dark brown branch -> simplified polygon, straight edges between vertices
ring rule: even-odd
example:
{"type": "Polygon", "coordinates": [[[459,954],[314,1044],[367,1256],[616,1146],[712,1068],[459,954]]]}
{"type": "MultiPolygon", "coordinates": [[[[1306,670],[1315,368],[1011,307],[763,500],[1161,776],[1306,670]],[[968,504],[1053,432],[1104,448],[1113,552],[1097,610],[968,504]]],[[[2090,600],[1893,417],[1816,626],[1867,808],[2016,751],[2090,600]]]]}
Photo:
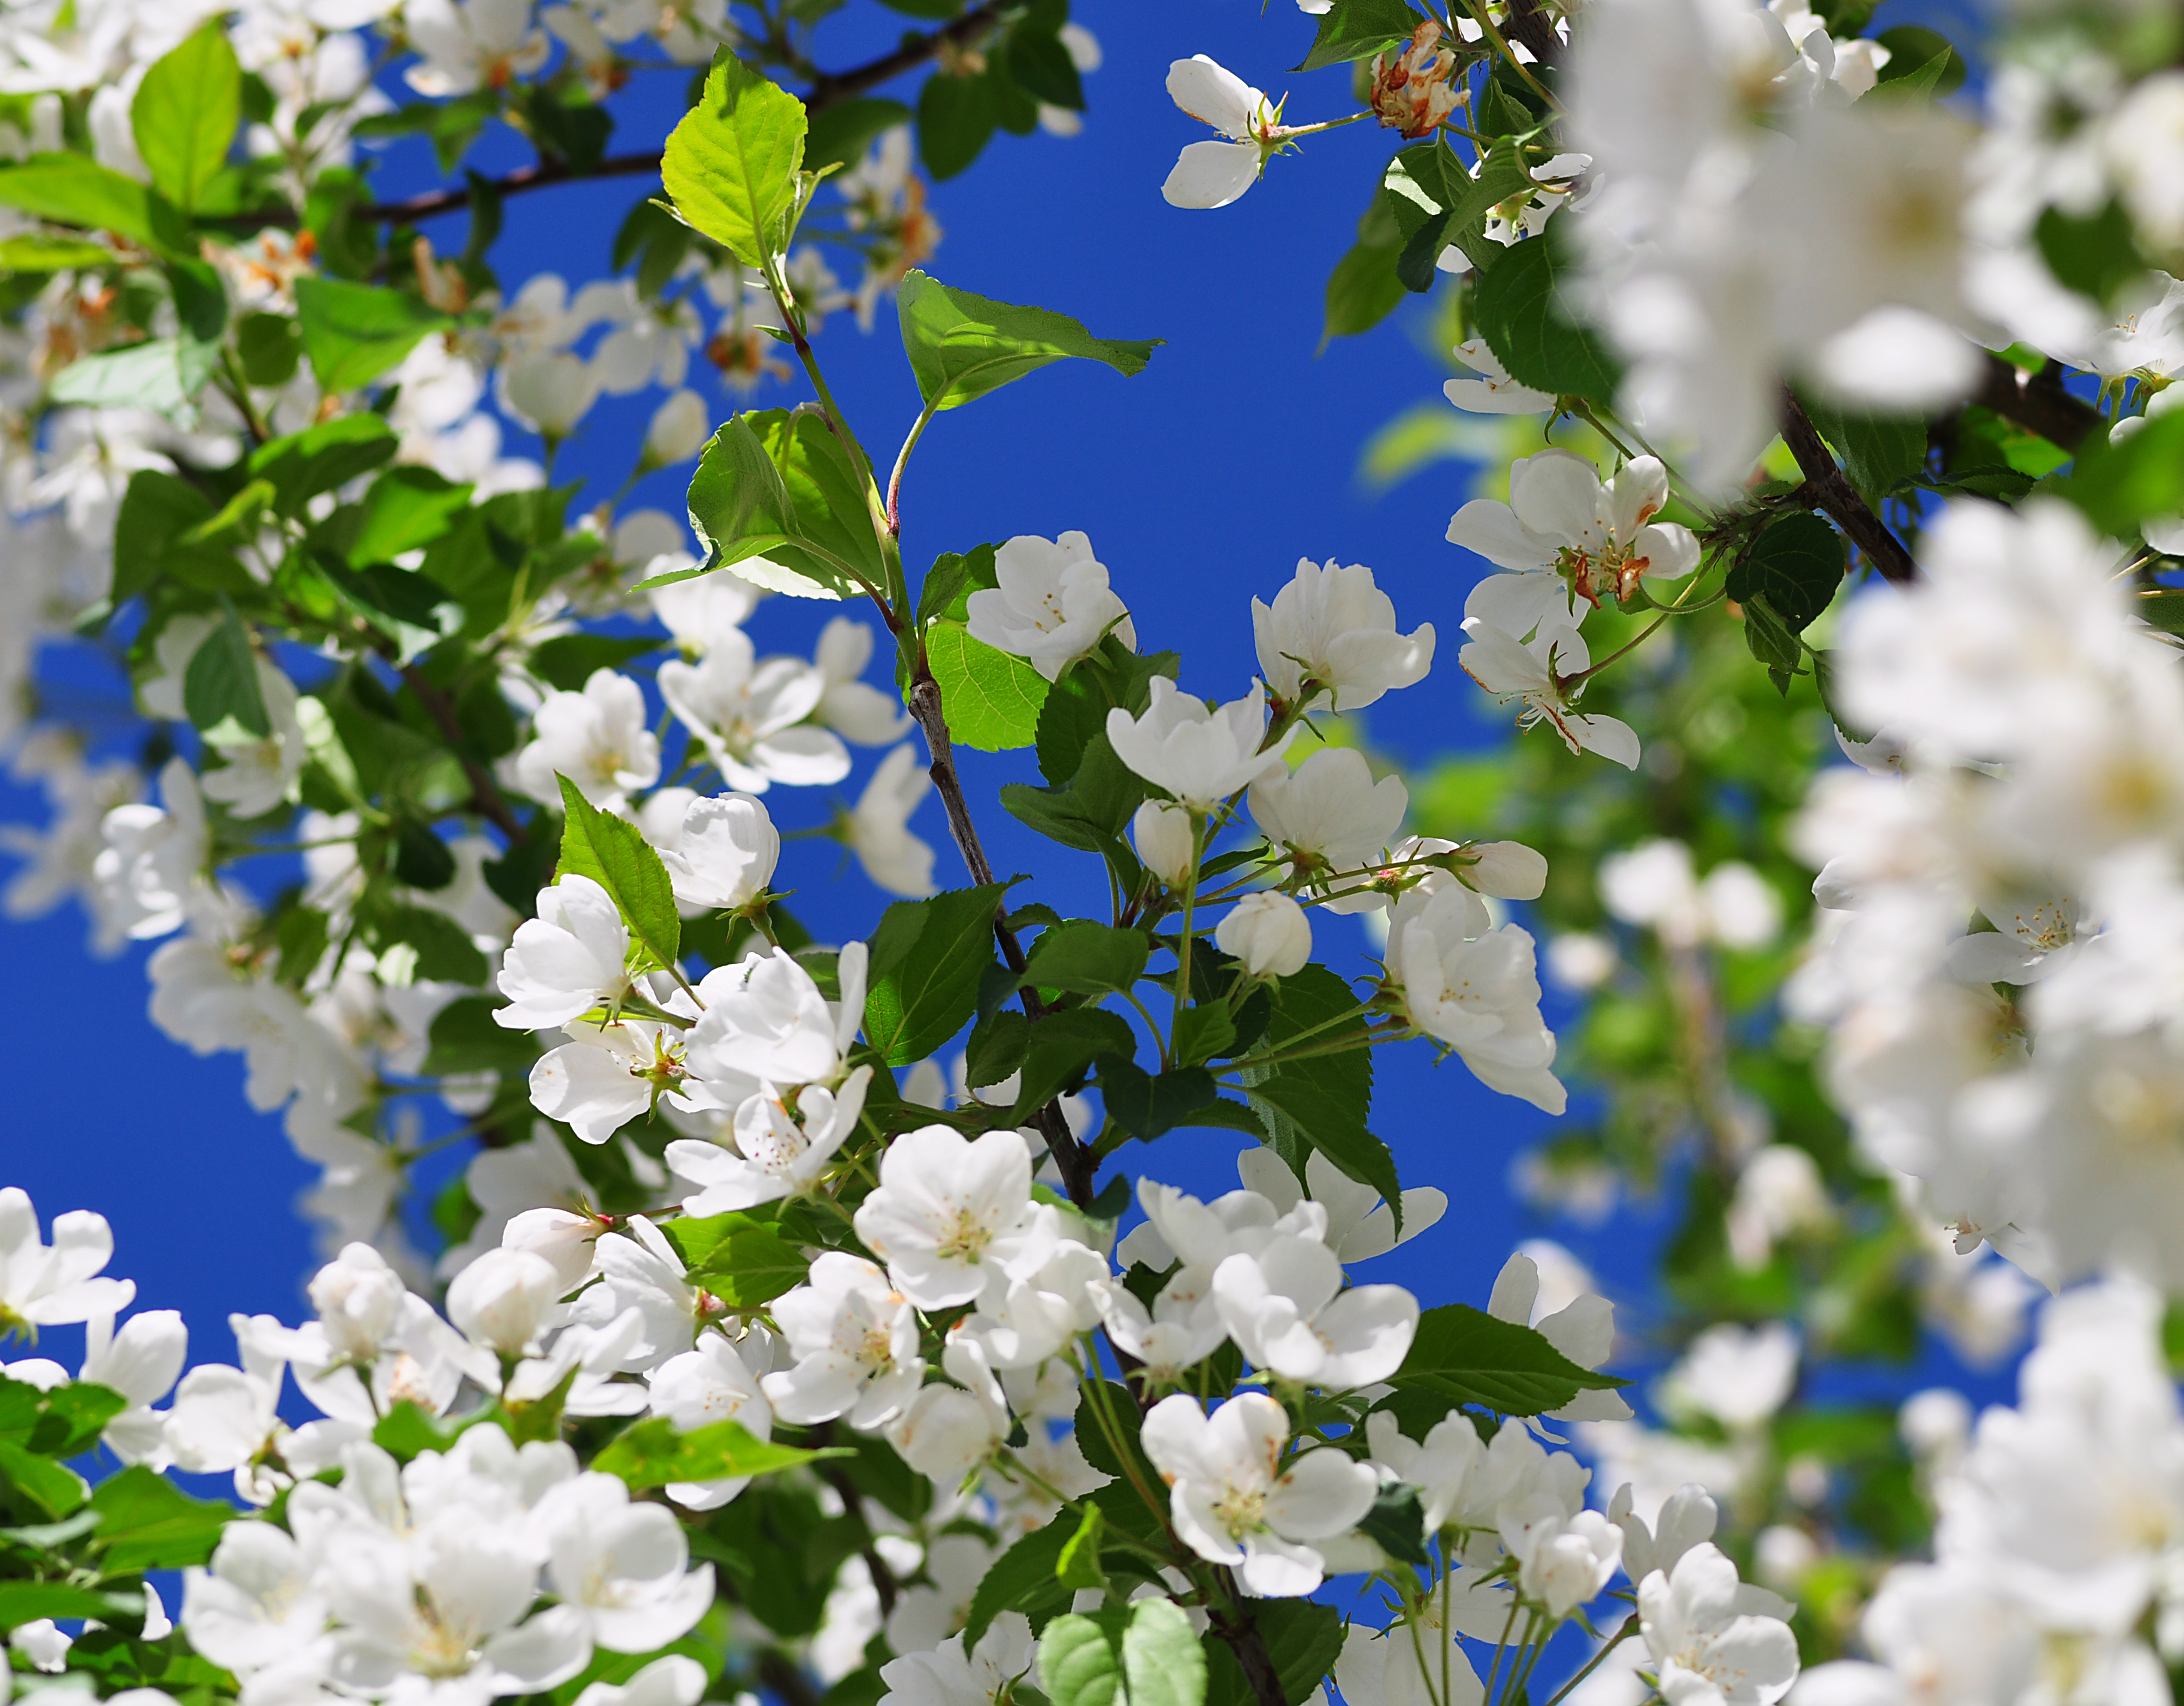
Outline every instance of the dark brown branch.
{"type": "MultiPolygon", "coordinates": [[[[978,836],[956,767],[939,684],[923,668],[921,656],[921,673],[909,696],[909,709],[926,736],[932,761],[928,772],[941,797],[951,833],[975,884],[982,886],[994,882],[992,868],[978,836]]],[[[1046,1142],[1071,1201],[1080,1208],[1090,1207],[1097,1164],[1089,1149],[1072,1135],[1056,1100],[1040,1108],[1034,1121],[1046,1142]]],[[[1011,971],[1022,973],[1028,962],[1014,931],[997,915],[993,929],[1001,953],[1011,971]]],[[[1035,991],[1028,987],[1020,992],[1024,1013],[1035,1023],[1045,1012],[1035,991]]]]}
{"type": "Polygon", "coordinates": [[[1227,1610],[1208,1606],[1211,1626],[1231,1650],[1258,1706],[1289,1706],[1285,1692],[1262,1631],[1258,1629],[1249,1602],[1237,1593],[1231,1572],[1224,1566],[1218,1572],[1231,1595],[1231,1607],[1227,1610]]]}
{"type": "Polygon", "coordinates": [[[1503,21],[1506,36],[1524,45],[1541,64],[1552,64],[1559,59],[1563,44],[1555,32],[1552,20],[1538,0],[1512,0],[1503,21]]]}
{"type": "MultiPolygon", "coordinates": [[[[990,3],[972,9],[939,30],[922,36],[913,36],[893,53],[839,74],[821,75],[802,98],[808,114],[814,115],[927,63],[946,47],[966,47],[995,23],[999,5],[990,3]]],[[[658,170],[662,156],[656,151],[611,157],[581,170],[559,159],[544,159],[490,181],[491,190],[504,198],[558,183],[650,173],[658,170]]],[[[393,203],[365,204],[352,210],[351,217],[373,222],[408,223],[462,208],[469,202],[471,190],[466,187],[434,191],[393,203]]]]}
{"type": "Polygon", "coordinates": [[[454,750],[473,790],[470,807],[499,828],[511,845],[521,845],[529,839],[488,771],[462,751],[465,739],[454,705],[447,695],[412,666],[402,668],[399,677],[426,709],[454,750]]]}
{"type": "Polygon", "coordinates": [[[2051,360],[2036,375],[2028,375],[2001,356],[1988,354],[1979,387],[1970,401],[2008,419],[2066,450],[2075,450],[2087,437],[2105,425],[2098,410],[2067,392],[2061,382],[2061,364],[2051,360]]]}
{"type": "Polygon", "coordinates": [[[1782,400],[1782,435],[1821,509],[1836,521],[1877,572],[1892,583],[1908,583],[1916,579],[1917,569],[1908,550],[1844,477],[1822,438],[1792,394],[1785,389],[1782,400]]]}

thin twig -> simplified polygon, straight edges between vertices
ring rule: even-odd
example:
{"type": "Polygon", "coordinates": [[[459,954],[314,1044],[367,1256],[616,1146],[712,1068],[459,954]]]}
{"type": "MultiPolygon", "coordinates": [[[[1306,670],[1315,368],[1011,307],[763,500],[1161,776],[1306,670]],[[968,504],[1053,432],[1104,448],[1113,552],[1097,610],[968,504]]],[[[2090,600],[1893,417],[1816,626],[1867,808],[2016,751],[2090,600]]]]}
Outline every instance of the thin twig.
{"type": "Polygon", "coordinates": [[[1289,1706],[1285,1692],[1262,1633],[1256,1625],[1251,1604],[1237,1592],[1232,1574],[1223,1566],[1217,1572],[1230,1593],[1231,1607],[1228,1611],[1208,1606],[1212,1628],[1230,1648],[1259,1706],[1289,1706]]]}
{"type": "Polygon", "coordinates": [[[1834,518],[1879,574],[1893,583],[1908,584],[1917,579],[1917,569],[1909,552],[1846,479],[1818,432],[1792,394],[1786,387],[1782,399],[1781,434],[1822,510],[1834,518]]]}
{"type": "Polygon", "coordinates": [[[472,789],[471,808],[499,828],[512,845],[525,843],[529,839],[488,772],[462,750],[465,738],[453,702],[443,691],[424,677],[414,665],[403,667],[399,675],[454,747],[472,789]]]}
{"type": "Polygon", "coordinates": [[[2068,450],[2075,450],[2089,436],[2106,424],[2099,410],[2068,393],[2062,385],[2060,364],[2050,360],[2037,375],[2028,375],[2002,357],[1988,353],[1979,387],[1970,400],[2068,450]]]}

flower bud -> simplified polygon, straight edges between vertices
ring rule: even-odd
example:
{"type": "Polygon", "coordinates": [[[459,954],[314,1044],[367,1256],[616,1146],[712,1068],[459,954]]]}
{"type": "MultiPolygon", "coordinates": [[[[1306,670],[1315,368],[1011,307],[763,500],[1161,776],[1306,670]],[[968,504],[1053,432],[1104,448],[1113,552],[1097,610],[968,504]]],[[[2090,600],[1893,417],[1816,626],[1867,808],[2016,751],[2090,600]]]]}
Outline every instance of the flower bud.
{"type": "Polygon", "coordinates": [[[649,428],[644,449],[645,459],[655,466],[668,466],[696,455],[709,437],[710,420],[705,403],[696,392],[684,387],[672,393],[655,411],[649,428]]]}
{"type": "Polygon", "coordinates": [[[1475,857],[1475,862],[1458,869],[1460,878],[1475,892],[1498,899],[1528,900],[1538,898],[1542,892],[1549,867],[1544,856],[1534,850],[1513,840],[1474,844],[1463,850],[1475,857]]]}
{"type": "Polygon", "coordinates": [[[314,1276],[308,1287],[309,1300],[319,1315],[329,1344],[339,1358],[364,1362],[372,1361],[396,1328],[408,1290],[379,1252],[363,1243],[351,1243],[314,1276]]]}
{"type": "Polygon", "coordinates": [[[1286,895],[1268,889],[1246,895],[1222,922],[1214,934],[1217,947],[1241,962],[1248,976],[1276,977],[1293,974],[1303,967],[1312,955],[1312,941],[1310,926],[1302,907],[1286,895]]]}
{"type": "Polygon", "coordinates": [[[660,850],[678,902],[702,909],[738,910],[764,891],[775,870],[780,850],[780,838],[764,805],[752,794],[732,792],[714,798],[693,800],[682,814],[677,847],[660,850]]]}
{"type": "Polygon", "coordinates": [[[547,1316],[565,1288],[553,1264],[540,1255],[524,1250],[502,1248],[487,1252],[457,1275],[448,1289],[447,1308],[449,1319],[466,1337],[505,1358],[521,1357],[538,1336],[547,1316]]]}
{"type": "Polygon", "coordinates": [[[548,352],[526,355],[504,369],[503,401],[544,437],[557,438],[566,437],[597,399],[599,381],[588,363],[569,354],[548,352]]]}
{"type": "Polygon", "coordinates": [[[1190,814],[1185,808],[1149,799],[1139,806],[1133,820],[1132,834],[1137,854],[1146,867],[1168,888],[1181,888],[1189,879],[1194,853],[1195,833],[1190,814]]]}

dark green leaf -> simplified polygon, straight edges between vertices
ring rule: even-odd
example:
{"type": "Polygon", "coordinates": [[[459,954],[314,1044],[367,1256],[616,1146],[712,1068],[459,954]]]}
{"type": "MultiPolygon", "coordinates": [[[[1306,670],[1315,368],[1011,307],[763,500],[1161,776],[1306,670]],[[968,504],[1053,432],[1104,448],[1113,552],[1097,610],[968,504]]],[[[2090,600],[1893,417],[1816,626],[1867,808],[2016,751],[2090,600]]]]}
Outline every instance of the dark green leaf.
{"type": "Polygon", "coordinates": [[[692,1280],[733,1309],[755,1308],[804,1282],[811,1264],[796,1246],[767,1227],[750,1225],[730,1230],[715,1242],[693,1271],[692,1280]]]}
{"type": "Polygon", "coordinates": [[[1178,1064],[1200,1065],[1228,1053],[1238,1038],[1234,1023],[1225,1001],[1189,1006],[1175,1016],[1172,1048],[1178,1064]]]}
{"type": "Polygon", "coordinates": [[[1329,276],[1325,292],[1325,315],[1323,343],[1335,337],[1356,336],[1369,330],[1384,320],[1405,295],[1405,287],[1397,272],[1401,248],[1359,243],[1348,251],[1329,276]]]}
{"type": "MultiPolygon", "coordinates": [[[[1331,1669],[1342,1647],[1344,1628],[1340,1614],[1333,1607],[1301,1600],[1262,1600],[1251,1603],[1253,1620],[1273,1663],[1289,1706],[1304,1706],[1331,1669]]],[[[1206,1706],[1255,1706],[1256,1699],[1226,1643],[1211,1636],[1204,1645],[1207,1656],[1206,1706]]]]}
{"type": "Polygon", "coordinates": [[[2119,441],[2092,436],[2081,445],[2070,477],[2059,486],[2060,493],[2080,508],[2097,528],[2114,538],[2129,539],[2146,520],[2184,514],[2184,414],[2170,413],[2148,419],[2142,429],[2119,441]]]}
{"type": "Polygon", "coordinates": [[[2075,215],[2052,205],[2042,210],[2034,228],[2035,241],[2048,269],[2060,283],[2112,310],[2120,305],[2120,298],[2146,278],[2148,267],[2137,246],[2132,220],[2120,201],[2113,199],[2092,215],[2075,215]]]}
{"type": "Polygon", "coordinates": [[[1094,337],[1076,321],[1044,309],[1006,304],[945,286],[921,271],[911,270],[898,290],[898,312],[905,347],[928,410],[948,410],[974,399],[1059,359],[1075,358],[1101,361],[1128,377],[1138,373],[1162,340],[1120,341],[1094,337]]]}
{"type": "Polygon", "coordinates": [[[271,723],[257,673],[257,657],[247,630],[231,609],[192,655],[185,673],[183,702],[192,725],[207,733],[231,721],[248,733],[263,738],[270,734],[271,723]]]}
{"type": "MultiPolygon", "coordinates": [[[[1829,524],[1811,514],[1792,514],[1770,523],[1758,536],[1747,555],[1732,570],[1726,584],[1727,597],[1741,604],[1761,595],[1793,633],[1800,633],[1828,608],[1842,584],[1847,560],[1843,539],[1829,524]]],[[[1795,667],[1799,657],[1793,644],[1785,666],[1795,667]]]]}
{"type": "Polygon", "coordinates": [[[268,480],[275,490],[274,506],[283,516],[299,516],[310,498],[333,489],[393,459],[400,440],[382,417],[367,413],[337,417],[264,444],[253,452],[246,466],[251,475],[268,480]]]}
{"type": "MultiPolygon", "coordinates": [[[[1751,655],[1765,666],[1785,677],[1799,672],[1802,651],[1796,633],[1773,608],[1765,594],[1753,594],[1742,606],[1744,635],[1751,655]]],[[[1786,694],[1786,678],[1776,681],[1777,689],[1786,694]]]]}
{"type": "MultiPolygon", "coordinates": [[[[981,1089],[1000,1084],[1022,1067],[1030,1043],[1030,1021],[1021,1011],[998,1012],[974,1026],[966,1048],[966,1082],[972,1089],[981,1089]]],[[[1012,987],[1016,978],[1004,965],[988,967],[1000,971],[1012,987]]]]}
{"type": "Polygon", "coordinates": [[[308,276],[297,281],[295,290],[303,348],[323,390],[331,394],[363,387],[398,366],[427,333],[453,326],[453,319],[415,298],[393,289],[308,276]]]}
{"type": "Polygon", "coordinates": [[[1006,885],[989,884],[889,905],[870,941],[865,1034],[888,1065],[906,1066],[927,1056],[958,1032],[975,1012],[980,974],[994,958],[993,928],[1006,885]]]}
{"type": "Polygon", "coordinates": [[[107,1423],[129,1406],[124,1395],[97,1384],[79,1380],[58,1386],[47,1394],[41,1416],[28,1441],[30,1449],[42,1455],[62,1458],[73,1457],[89,1448],[98,1439],[107,1423]]]}
{"type": "Polygon", "coordinates": [[[1050,691],[1046,680],[1025,660],[1000,651],[972,637],[964,627],[945,621],[934,622],[926,633],[928,661],[938,686],[950,736],[959,744],[980,751],[994,752],[1031,745],[1035,739],[1040,713],[1050,691]]]}
{"type": "Polygon", "coordinates": [[[615,1438],[590,1464],[592,1470],[619,1475],[634,1491],[669,1484],[771,1475],[821,1459],[855,1456],[854,1451],[842,1447],[808,1450],[760,1441],[734,1419],[723,1420],[682,1434],[668,1418],[661,1417],[636,1424],[615,1438]]]}
{"type": "Polygon", "coordinates": [[[253,386],[266,388],[283,387],[293,377],[302,356],[300,330],[294,318],[261,311],[243,315],[237,325],[237,345],[245,378],[253,386]]]}
{"type": "Polygon", "coordinates": [[[974,1592],[963,1635],[967,1649],[975,1646],[995,1617],[1006,1611],[1066,1608],[1072,1590],[1058,1580],[1061,1558],[1074,1536],[1075,1527],[1064,1517],[1015,1542],[990,1564],[974,1592]]]}
{"type": "Polygon", "coordinates": [[[13,1491],[19,1514],[31,1519],[63,1518],[71,1514],[85,1503],[87,1490],[82,1480],[66,1467],[12,1441],[0,1441],[0,1491],[13,1491]]]}
{"type": "Polygon", "coordinates": [[[566,814],[556,875],[581,874],[599,884],[615,900],[629,928],[633,941],[643,946],[660,967],[672,967],[677,962],[681,927],[670,878],[659,856],[635,826],[592,806],[574,783],[563,776],[560,780],[566,814]]]}
{"type": "Polygon", "coordinates": [[[140,1595],[108,1592],[63,1582],[18,1581],[0,1583],[0,1627],[13,1627],[37,1620],[67,1618],[142,1618],[142,1603],[140,1595]]]}
{"type": "Polygon", "coordinates": [[[1150,943],[1142,930],[1107,926],[1091,920],[1073,920],[1045,931],[1033,945],[1022,983],[1084,995],[1130,990],[1143,973],[1150,953],[1150,943]]]}
{"type": "Polygon", "coordinates": [[[985,75],[954,75],[942,70],[931,75],[921,88],[917,109],[917,137],[920,157],[933,181],[941,182],[959,174],[974,163],[991,138],[999,120],[994,82],[985,75]]]}
{"type": "Polygon", "coordinates": [[[786,250],[788,217],[795,203],[807,124],[803,103],[744,64],[730,47],[716,53],[699,100],[677,125],[667,142],[661,164],[662,182],[684,218],[696,229],[725,247],[748,267],[760,268],[786,250]]]}
{"type": "Polygon", "coordinates": [[[1514,380],[1557,395],[1574,395],[1613,403],[1620,370],[1591,332],[1583,328],[1565,302],[1563,282],[1570,269],[1557,255],[1551,232],[1512,247],[1479,281],[1474,312],[1479,332],[1514,380]]]}
{"type": "Polygon", "coordinates": [[[1145,797],[1144,784],[1116,755],[1102,727],[1087,744],[1077,773],[1067,787],[1041,789],[1022,783],[1005,783],[1000,790],[1003,807],[1021,822],[1064,845],[1088,852],[1102,853],[1118,838],[1145,797]]]}
{"type": "Polygon", "coordinates": [[[984,544],[965,554],[944,554],[937,558],[921,589],[916,617],[922,627],[939,616],[961,623],[967,622],[967,600],[972,592],[996,587],[995,547],[984,544]]]}
{"type": "Polygon", "coordinates": [[[1027,1119],[1060,1091],[1074,1086],[1095,1061],[1128,1062],[1137,1044],[1129,1026],[1118,1014],[1100,1008],[1071,1008],[1050,1012],[1030,1028],[1022,1064],[1016,1113],[1027,1119]]]}
{"type": "Polygon", "coordinates": [[[154,63],[144,75],[131,105],[131,122],[137,148],[158,189],[185,212],[197,206],[211,181],[224,164],[241,116],[241,68],[221,20],[205,25],[154,63]]]}
{"type": "Polygon", "coordinates": [[[1922,25],[1899,25],[1880,32],[1874,39],[1890,52],[1889,62],[1878,73],[1882,84],[1909,81],[1919,92],[1945,95],[1963,85],[1968,71],[1964,60],[1943,36],[1922,25]]]}
{"type": "Polygon", "coordinates": [[[1301,1177],[1306,1150],[1318,1149],[1347,1175],[1379,1190],[1401,1224],[1400,1191],[1391,1155],[1367,1129],[1373,1086],[1371,1056],[1362,1045],[1366,1017],[1346,983],[1326,967],[1310,964],[1300,973],[1284,978],[1267,1031],[1244,1060],[1243,1082],[1251,1109],[1259,1117],[1269,1142],[1301,1177]],[[1279,1051],[1285,1041],[1309,1030],[1321,1044],[1355,1040],[1360,1046],[1269,1068],[1252,1066],[1253,1056],[1279,1051]]]}
{"type": "Polygon", "coordinates": [[[1371,1509],[1358,1525],[1360,1530],[1399,1563],[1429,1568],[1432,1561],[1424,1544],[1423,1508],[1417,1488],[1399,1484],[1382,1486],[1371,1509]]]}
{"type": "Polygon", "coordinates": [[[805,142],[804,164],[806,170],[818,171],[830,164],[853,165],[861,159],[870,144],[887,131],[912,121],[912,110],[899,100],[861,97],[828,105],[812,116],[805,142]]]}
{"type": "Polygon", "coordinates": [[[1149,1141],[1168,1130],[1190,1123],[1191,1115],[1217,1100],[1217,1087],[1211,1073],[1203,1066],[1184,1067],[1150,1075],[1128,1061],[1110,1060],[1101,1062],[1100,1082],[1103,1104],[1108,1114],[1139,1140],[1149,1141]]]}
{"type": "Polygon", "coordinates": [[[1536,1415],[1568,1405],[1583,1390],[1614,1388],[1629,1383],[1579,1368],[1534,1329],[1504,1321],[1466,1305],[1451,1304],[1424,1311],[1410,1351],[1392,1383],[1400,1389],[1425,1389],[1455,1403],[1474,1403],[1503,1415],[1536,1415]]]}
{"type": "Polygon", "coordinates": [[[1039,29],[1028,22],[1018,25],[1011,33],[1007,44],[1006,60],[1007,71],[1019,86],[1040,103],[1072,110],[1082,110],[1085,104],[1080,75],[1066,45],[1053,31],[1039,29]]]}
{"type": "Polygon", "coordinates": [[[1338,0],[1319,17],[1314,42],[1305,60],[1293,70],[1301,72],[1369,58],[1393,41],[1409,36],[1425,19],[1401,0],[1338,0]]]}
{"type": "Polygon", "coordinates": [[[178,543],[183,536],[213,516],[214,505],[198,488],[176,476],[156,470],[142,470],[131,476],[121,504],[114,531],[129,542],[126,549],[114,553],[114,579],[111,599],[117,605],[153,584],[164,571],[170,558],[203,555],[178,543]]]}
{"type": "Polygon", "coordinates": [[[379,962],[377,974],[387,984],[402,986],[418,979],[476,986],[486,983],[489,969],[485,957],[460,924],[445,912],[415,906],[387,906],[373,909],[360,926],[379,962]]]}
{"type": "Polygon", "coordinates": [[[1925,466],[1927,447],[1926,423],[1918,416],[1882,415],[1847,411],[1818,399],[1800,399],[1811,421],[1842,460],[1845,473],[1859,492],[1875,505],[1900,486],[1918,477],[1925,466]]]}
{"type": "Polygon", "coordinates": [[[556,637],[542,643],[532,651],[530,665],[532,672],[554,688],[568,691],[580,691],[593,672],[600,668],[618,669],[632,660],[660,650],[663,643],[658,637],[573,633],[556,637]]]}

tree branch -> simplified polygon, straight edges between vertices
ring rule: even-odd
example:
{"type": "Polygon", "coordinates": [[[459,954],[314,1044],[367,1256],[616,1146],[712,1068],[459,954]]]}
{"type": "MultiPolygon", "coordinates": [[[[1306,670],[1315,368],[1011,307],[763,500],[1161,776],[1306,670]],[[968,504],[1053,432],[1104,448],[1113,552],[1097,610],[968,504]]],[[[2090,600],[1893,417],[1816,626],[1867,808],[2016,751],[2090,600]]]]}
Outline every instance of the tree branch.
{"type": "MultiPolygon", "coordinates": [[[[994,882],[992,869],[976,831],[955,765],[939,683],[924,669],[921,653],[920,674],[909,695],[909,709],[926,736],[932,761],[928,772],[943,801],[951,833],[975,884],[983,885],[994,882]]],[[[1094,1198],[1093,1181],[1098,1167],[1089,1149],[1071,1134],[1056,1098],[1040,1108],[1035,1118],[1072,1201],[1081,1208],[1089,1208],[1094,1198]]],[[[1014,932],[997,914],[993,928],[1003,957],[1011,971],[1021,973],[1028,962],[1014,932]]],[[[1027,1018],[1035,1023],[1045,1012],[1036,991],[1027,986],[1019,994],[1027,1018]]]]}
{"type": "Polygon", "coordinates": [[[1563,45],[1553,29],[1552,23],[1538,0],[1511,0],[1504,19],[1506,36],[1523,44],[1541,64],[1552,64],[1558,61],[1563,45]]]}
{"type": "Polygon", "coordinates": [[[2106,424],[2099,410],[2065,391],[2061,382],[2062,365],[2051,359],[2036,375],[2029,375],[1998,355],[1987,354],[1980,386],[1970,400],[2036,433],[2064,449],[2075,450],[2089,436],[2106,424]]]}
{"type": "MultiPolygon", "coordinates": [[[[930,61],[945,47],[964,47],[987,31],[997,20],[1000,6],[990,0],[927,36],[911,37],[893,53],[842,73],[821,75],[802,98],[808,114],[815,115],[930,61]]],[[[502,198],[560,183],[649,173],[657,170],[663,155],[656,151],[611,157],[581,170],[560,159],[544,159],[491,181],[490,187],[502,198]]],[[[471,192],[468,187],[440,189],[393,203],[365,204],[351,210],[352,219],[401,225],[457,209],[467,205],[471,192]]]]}
{"type": "Polygon", "coordinates": [[[1819,507],[1835,519],[1877,572],[1892,583],[1908,583],[1918,577],[1915,564],[1906,549],[1847,481],[1808,417],[1786,387],[1782,397],[1781,434],[1815,496],[1819,507]]]}
{"type": "Polygon", "coordinates": [[[1248,1602],[1237,1592],[1231,1572],[1224,1566],[1218,1571],[1231,1595],[1231,1607],[1226,1611],[1208,1606],[1211,1625],[1232,1652],[1258,1706],[1289,1706],[1280,1677],[1248,1602]]]}
{"type": "Polygon", "coordinates": [[[526,830],[515,817],[489,772],[462,750],[465,738],[454,705],[446,694],[426,678],[413,665],[400,669],[400,677],[425,708],[454,750],[473,790],[470,807],[499,828],[512,846],[528,840],[526,830]]]}

